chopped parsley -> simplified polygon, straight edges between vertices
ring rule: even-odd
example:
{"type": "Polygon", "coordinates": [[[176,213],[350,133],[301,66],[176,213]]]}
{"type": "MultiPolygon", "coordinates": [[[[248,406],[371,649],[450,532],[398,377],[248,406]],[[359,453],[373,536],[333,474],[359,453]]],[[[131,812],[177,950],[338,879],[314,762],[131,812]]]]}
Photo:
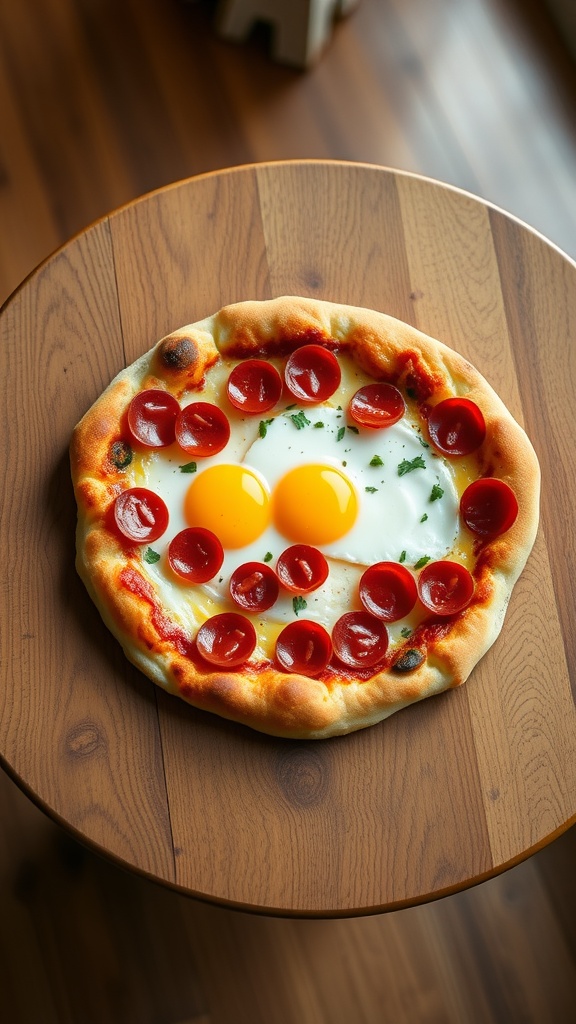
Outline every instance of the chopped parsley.
{"type": "Polygon", "coordinates": [[[301,611],[305,610],[307,606],[306,600],[302,596],[298,596],[293,598],[292,605],[293,603],[293,609],[296,615],[301,611]]]}
{"type": "Polygon", "coordinates": [[[345,427],[341,427],[338,429],[337,436],[337,440],[338,442],[342,440],[344,438],[345,434],[345,427]]]}
{"type": "Polygon", "coordinates": [[[419,468],[426,468],[424,460],[422,456],[417,456],[411,460],[403,460],[398,466],[398,475],[402,476],[419,468]]]}
{"type": "Polygon", "coordinates": [[[290,417],[295,427],[299,430],[310,424],[311,421],[307,418],[302,409],[299,412],[291,415],[290,417]]]}
{"type": "Polygon", "coordinates": [[[376,493],[378,490],[378,488],[371,486],[365,486],[365,491],[369,493],[376,493]]]}
{"type": "Polygon", "coordinates": [[[412,632],[412,630],[408,627],[403,627],[401,630],[401,635],[403,638],[407,638],[411,636],[412,632]]]}
{"type": "Polygon", "coordinates": [[[428,448],[430,447],[429,443],[427,442],[420,436],[419,439],[420,442],[423,447],[428,448]]]}
{"type": "Polygon", "coordinates": [[[422,556],[414,565],[414,569],[421,569],[431,560],[431,556],[422,556]]]}
{"type": "Polygon", "coordinates": [[[356,426],[348,424],[347,429],[354,433],[358,435],[359,434],[359,430],[356,426]]]}
{"type": "Polygon", "coordinates": [[[427,521],[428,517],[427,513],[424,513],[420,520],[420,523],[425,523],[423,522],[427,521]]]}
{"type": "Polygon", "coordinates": [[[406,550],[403,550],[400,555],[399,557],[399,561],[400,563],[404,563],[406,559],[407,554],[406,550]]]}
{"type": "Polygon", "coordinates": [[[313,424],[314,428],[323,428],[324,426],[324,425],[323,421],[317,421],[314,425],[313,424]]]}
{"type": "Polygon", "coordinates": [[[443,496],[444,492],[443,488],[438,484],[434,484],[429,499],[431,502],[441,498],[443,496]]]}
{"type": "Polygon", "coordinates": [[[143,557],[145,561],[149,564],[154,564],[160,560],[161,555],[149,546],[144,553],[143,557]]]}
{"type": "Polygon", "coordinates": [[[197,468],[197,464],[194,460],[190,462],[179,466],[180,472],[185,473],[192,473],[196,472],[197,468]]]}
{"type": "Polygon", "coordinates": [[[273,419],[269,419],[267,420],[261,420],[259,424],[259,437],[264,438],[267,433],[268,427],[273,421],[273,419]]]}
{"type": "Polygon", "coordinates": [[[380,467],[384,465],[382,458],[376,454],[372,458],[368,464],[372,467],[380,467]]]}
{"type": "Polygon", "coordinates": [[[264,562],[267,563],[271,561],[273,557],[273,556],[272,552],[268,551],[265,555],[263,559],[264,562]]]}

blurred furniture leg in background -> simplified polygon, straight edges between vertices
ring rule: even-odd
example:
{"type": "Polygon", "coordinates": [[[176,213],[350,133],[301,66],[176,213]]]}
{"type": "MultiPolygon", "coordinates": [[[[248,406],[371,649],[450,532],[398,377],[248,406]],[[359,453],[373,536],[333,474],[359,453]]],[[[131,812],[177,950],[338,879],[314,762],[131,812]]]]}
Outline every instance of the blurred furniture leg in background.
{"type": "Polygon", "coordinates": [[[220,35],[231,40],[240,41],[245,40],[256,23],[261,22],[271,25],[273,32],[273,58],[280,63],[303,68],[310,66],[320,57],[330,38],[334,18],[350,13],[357,4],[359,0],[222,0],[218,7],[216,22],[220,35]]]}

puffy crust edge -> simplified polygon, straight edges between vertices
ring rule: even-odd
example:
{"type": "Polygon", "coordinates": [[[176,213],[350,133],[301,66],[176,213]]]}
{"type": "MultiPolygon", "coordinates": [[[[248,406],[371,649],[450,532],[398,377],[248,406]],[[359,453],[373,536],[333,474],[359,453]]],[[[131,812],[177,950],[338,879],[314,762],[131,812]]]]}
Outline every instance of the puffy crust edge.
{"type": "Polygon", "coordinates": [[[121,644],[128,659],[157,684],[194,705],[273,735],[297,738],[322,738],[346,733],[374,724],[409,704],[463,683],[500,633],[510,595],[531,551],[538,527],[540,471],[532,443],[489,384],[470,363],[453,350],[404,323],[380,312],[318,300],[286,296],[266,301],[248,301],[227,306],[210,318],[175,331],[116,377],[75,428],[70,449],[72,475],[78,507],[77,569],[105,622],[121,644]],[[483,410],[488,432],[481,453],[480,473],[499,476],[513,488],[519,501],[519,516],[510,531],[483,547],[478,569],[476,600],[453,622],[448,634],[428,642],[427,657],[420,668],[404,675],[387,669],[364,682],[337,678],[330,682],[277,672],[272,666],[249,672],[209,672],[159,633],[151,602],[119,584],[124,567],[138,564],[105,527],[105,511],[124,484],[122,472],[110,464],[110,444],[121,435],[125,411],[132,396],[144,387],[165,387],[177,396],[200,385],[205,372],[222,354],[264,354],[280,335],[292,347],[323,336],[350,352],[359,364],[374,376],[391,376],[410,381],[432,405],[453,394],[469,397],[483,410]]]}

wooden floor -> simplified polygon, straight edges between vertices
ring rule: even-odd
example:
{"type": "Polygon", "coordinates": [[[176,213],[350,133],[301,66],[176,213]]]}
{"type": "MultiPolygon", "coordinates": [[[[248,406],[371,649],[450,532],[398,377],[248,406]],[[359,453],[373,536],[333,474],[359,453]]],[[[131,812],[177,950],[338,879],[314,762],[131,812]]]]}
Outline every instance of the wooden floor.
{"type": "MultiPolygon", "coordinates": [[[[58,245],[101,215],[149,190],[196,173],[238,163],[296,157],[340,158],[372,162],[423,173],[475,192],[522,218],[576,258],[576,72],[553,26],[534,0],[363,0],[353,15],[339,24],[324,59],[307,74],[274,65],[268,58],[268,35],[260,30],[244,47],[223,43],[212,32],[214,4],[161,0],[0,0],[0,300],[58,245]]],[[[430,905],[370,919],[343,921],[285,921],[240,915],[192,901],[126,873],[84,849],[51,822],[0,771],[0,1021],[10,1024],[505,1024],[569,1024],[576,1019],[576,832],[570,831],[523,864],[474,889],[430,905]]]]}

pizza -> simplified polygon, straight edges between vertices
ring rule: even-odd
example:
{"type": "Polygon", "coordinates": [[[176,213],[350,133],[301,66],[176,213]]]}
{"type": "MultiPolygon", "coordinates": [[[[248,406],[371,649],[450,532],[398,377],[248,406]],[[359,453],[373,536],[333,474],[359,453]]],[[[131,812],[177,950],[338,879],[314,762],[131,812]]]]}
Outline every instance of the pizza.
{"type": "Polygon", "coordinates": [[[131,661],[158,686],[195,706],[275,736],[312,739],[341,735],[372,725],[412,703],[463,683],[500,633],[509,597],[534,543],[539,517],[539,465],[529,438],[482,375],[456,351],[383,312],[290,296],[228,305],[209,318],[174,331],[116,376],[75,428],[71,443],[71,469],[78,509],[77,569],[103,618],[131,661]]]}

